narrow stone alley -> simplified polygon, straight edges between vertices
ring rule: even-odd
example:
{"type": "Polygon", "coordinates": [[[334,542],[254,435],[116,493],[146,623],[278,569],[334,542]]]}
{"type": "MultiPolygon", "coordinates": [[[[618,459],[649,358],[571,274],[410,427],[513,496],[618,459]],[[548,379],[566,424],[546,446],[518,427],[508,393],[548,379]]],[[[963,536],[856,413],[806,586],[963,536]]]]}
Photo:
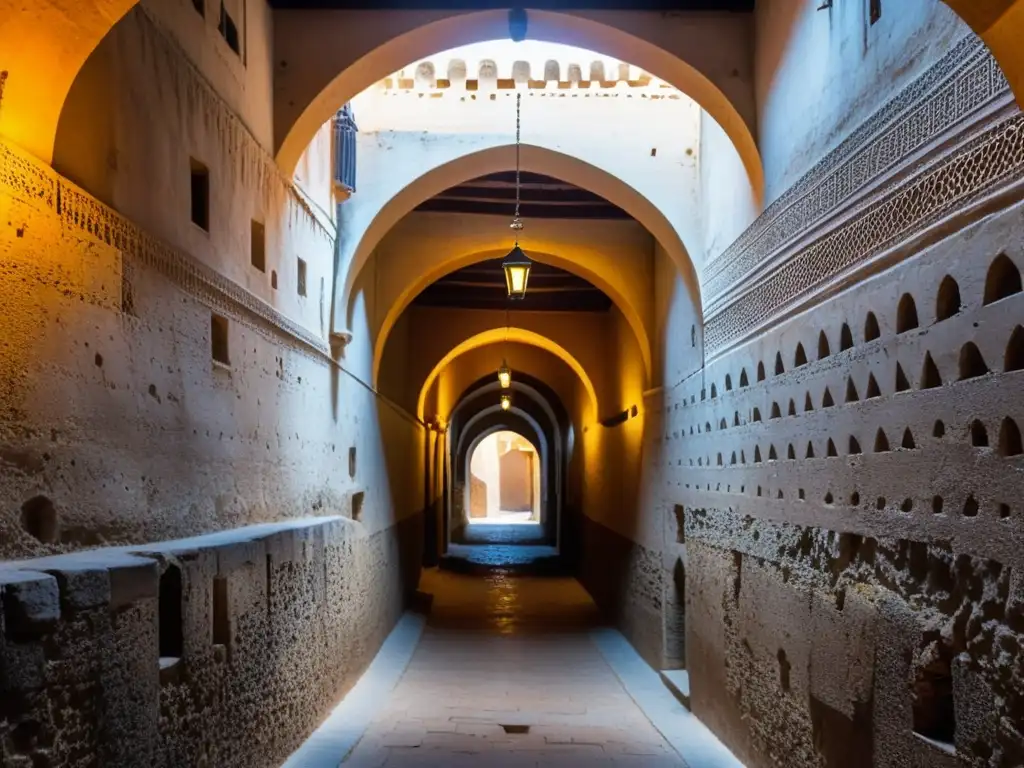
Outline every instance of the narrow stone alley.
{"type": "Polygon", "coordinates": [[[602,628],[595,604],[576,580],[570,578],[517,576],[498,568],[483,575],[467,575],[435,570],[425,571],[421,587],[433,600],[422,634],[411,632],[401,641],[409,664],[392,689],[383,693],[396,663],[402,663],[402,648],[385,649],[386,669],[371,668],[360,684],[377,688],[376,697],[351,693],[339,709],[371,705],[375,710],[352,748],[351,716],[332,717],[290,760],[287,766],[339,765],[366,768],[384,766],[456,768],[463,766],[527,767],[556,766],[740,766],[723,748],[705,761],[686,762],[652,722],[651,708],[668,717],[684,740],[687,727],[694,730],[695,742],[710,737],[657,680],[657,675],[632,652],[624,663],[620,653],[629,646],[617,632],[602,628]],[[343,732],[330,748],[334,719],[343,732]]]}

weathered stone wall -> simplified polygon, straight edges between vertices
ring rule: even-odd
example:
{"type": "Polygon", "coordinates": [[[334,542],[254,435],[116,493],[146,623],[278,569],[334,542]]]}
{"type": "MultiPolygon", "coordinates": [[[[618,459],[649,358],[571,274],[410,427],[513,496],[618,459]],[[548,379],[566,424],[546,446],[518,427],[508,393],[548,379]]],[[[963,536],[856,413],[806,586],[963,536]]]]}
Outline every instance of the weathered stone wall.
{"type": "Polygon", "coordinates": [[[1,635],[0,654],[0,761],[3,765],[214,766],[277,766],[319,723],[331,707],[355,681],[401,613],[405,596],[416,587],[423,520],[414,515],[395,527],[373,533],[345,518],[314,518],[247,528],[179,541],[42,558],[0,565],[1,635]]]}
{"type": "Polygon", "coordinates": [[[709,276],[711,317],[706,331],[711,360],[703,371],[665,395],[660,445],[649,443],[665,501],[679,506],[685,551],[685,645],[694,711],[750,766],[1010,766],[1024,760],[1018,652],[1022,639],[1020,588],[1024,479],[1020,426],[1024,421],[1024,318],[1020,118],[1002,99],[998,74],[970,40],[961,45],[962,59],[945,62],[873,128],[894,145],[859,137],[860,146],[841,148],[764,216],[709,276]],[[825,170],[858,164],[880,175],[846,179],[825,196],[825,170]],[[746,313],[753,323],[743,343],[721,331],[730,316],[746,313]],[[922,115],[933,115],[930,131],[908,139],[922,125],[922,115]],[[745,273],[744,289],[721,278],[745,273]]]}
{"type": "MultiPolygon", "coordinates": [[[[598,480],[615,513],[601,512],[603,528],[587,518],[583,574],[591,591],[652,663],[689,668],[693,709],[750,767],[1015,766],[1024,762],[1021,685],[1024,459],[1024,327],[1021,118],[992,59],[976,39],[966,38],[795,184],[702,275],[704,338],[684,327],[663,334],[677,349],[691,346],[704,365],[658,392],[644,394],[642,483],[634,498],[613,479],[598,480]]],[[[628,451],[608,445],[607,431],[584,439],[610,467],[624,466],[628,451]]]]}

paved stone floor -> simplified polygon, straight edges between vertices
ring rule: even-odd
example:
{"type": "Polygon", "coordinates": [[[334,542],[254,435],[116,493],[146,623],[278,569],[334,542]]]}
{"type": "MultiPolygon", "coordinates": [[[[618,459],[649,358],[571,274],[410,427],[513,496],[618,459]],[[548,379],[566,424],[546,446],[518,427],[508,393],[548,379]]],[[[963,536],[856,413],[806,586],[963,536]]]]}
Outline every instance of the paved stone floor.
{"type": "Polygon", "coordinates": [[[477,577],[428,570],[420,588],[434,595],[433,607],[419,643],[406,670],[343,764],[343,768],[414,767],[459,768],[473,766],[524,768],[587,766],[632,766],[650,768],[685,765],[634,702],[590,636],[599,621],[593,602],[574,579],[514,576],[499,572],[477,577]]]}
{"type": "Polygon", "coordinates": [[[498,567],[513,569],[541,570],[547,566],[549,570],[558,570],[557,549],[544,543],[544,530],[539,524],[512,524],[508,525],[486,524],[469,524],[463,529],[460,542],[449,544],[446,567],[452,570],[464,570],[468,567],[481,566],[488,569],[498,567]]]}

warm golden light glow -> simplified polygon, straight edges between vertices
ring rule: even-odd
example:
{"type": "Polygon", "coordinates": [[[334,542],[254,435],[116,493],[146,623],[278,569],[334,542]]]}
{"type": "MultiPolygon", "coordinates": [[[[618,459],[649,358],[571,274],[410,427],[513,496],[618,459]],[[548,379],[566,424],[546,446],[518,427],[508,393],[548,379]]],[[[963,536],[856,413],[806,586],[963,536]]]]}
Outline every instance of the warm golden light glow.
{"type": "Polygon", "coordinates": [[[502,410],[507,411],[511,408],[511,396],[508,394],[502,394],[500,402],[502,410]]]}
{"type": "Polygon", "coordinates": [[[511,371],[504,363],[498,372],[498,378],[501,388],[508,389],[511,385],[511,371]]]}
{"type": "Polygon", "coordinates": [[[503,259],[502,264],[506,277],[508,296],[513,299],[523,299],[526,295],[528,283],[532,262],[517,244],[514,249],[503,259]]]}

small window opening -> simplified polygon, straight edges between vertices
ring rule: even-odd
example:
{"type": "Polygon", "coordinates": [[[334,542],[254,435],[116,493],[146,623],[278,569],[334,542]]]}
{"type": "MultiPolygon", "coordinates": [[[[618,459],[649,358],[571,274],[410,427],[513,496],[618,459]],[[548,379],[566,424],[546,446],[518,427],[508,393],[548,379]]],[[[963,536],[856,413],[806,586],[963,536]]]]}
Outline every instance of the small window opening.
{"type": "Polygon", "coordinates": [[[865,341],[868,342],[878,339],[880,336],[880,330],[877,318],[873,312],[869,312],[866,318],[864,336],[865,334],[865,341]]]}
{"type": "Polygon", "coordinates": [[[961,349],[959,362],[960,378],[962,380],[978,377],[990,372],[977,346],[972,342],[967,342],[961,349]]]}
{"type": "Polygon", "coordinates": [[[278,287],[278,278],[276,270],[271,270],[271,286],[275,291],[278,287]]]}
{"type": "Polygon", "coordinates": [[[886,452],[890,451],[890,446],[885,432],[880,427],[876,434],[874,449],[876,453],[886,452]]]}
{"type": "Polygon", "coordinates": [[[350,478],[354,479],[356,474],[356,468],[357,450],[355,446],[349,447],[348,456],[348,470],[350,478]]]}
{"type": "Polygon", "coordinates": [[[193,223],[205,231],[209,232],[209,172],[207,167],[193,158],[190,162],[191,217],[193,223]]]}
{"type": "Polygon", "coordinates": [[[297,261],[297,270],[298,292],[300,296],[307,296],[307,265],[305,260],[298,258],[297,261]]]}
{"type": "Polygon", "coordinates": [[[241,50],[240,39],[236,23],[222,1],[218,30],[228,45],[237,55],[241,56],[241,50]]]}
{"type": "Polygon", "coordinates": [[[352,495],[352,512],[351,516],[353,521],[360,522],[362,518],[365,494],[362,490],[352,495]]]}
{"type": "Polygon", "coordinates": [[[870,24],[873,25],[881,19],[882,13],[882,0],[869,0],[869,16],[870,24]]]}
{"type": "Polygon", "coordinates": [[[265,272],[266,266],[266,259],[265,255],[266,251],[265,228],[263,224],[254,220],[251,223],[251,241],[250,245],[251,265],[261,272],[265,272]]]}
{"type": "Polygon", "coordinates": [[[794,366],[799,367],[807,364],[808,360],[802,342],[797,344],[794,360],[794,366]]]}
{"type": "Polygon", "coordinates": [[[1007,457],[1021,455],[1024,451],[1024,445],[1020,430],[1015,421],[1009,417],[1005,417],[1001,425],[999,438],[1000,454],[1007,457]]]}
{"type": "Polygon", "coordinates": [[[903,333],[918,328],[919,324],[918,316],[914,299],[909,293],[905,293],[901,298],[898,304],[897,313],[897,333],[903,333]]]}
{"type": "Polygon", "coordinates": [[[1022,281],[1020,272],[1012,260],[1004,254],[1000,254],[992,263],[988,271],[984,293],[984,304],[987,305],[1018,293],[1022,292],[1022,281]]]}
{"type": "Polygon", "coordinates": [[[962,303],[958,284],[955,279],[948,275],[946,275],[940,284],[937,298],[936,311],[936,317],[937,321],[942,321],[952,317],[961,311],[962,303]]]}
{"type": "Polygon", "coordinates": [[[940,387],[942,383],[938,369],[931,356],[930,353],[926,353],[922,373],[922,381],[921,385],[922,389],[926,389],[940,387]]]}
{"type": "Polygon", "coordinates": [[[843,351],[853,348],[853,344],[852,333],[847,323],[844,323],[841,330],[840,341],[840,350],[843,351]]]}
{"type": "Polygon", "coordinates": [[[212,359],[217,362],[230,366],[228,324],[228,320],[221,316],[215,314],[211,314],[211,351],[212,359]]]}
{"type": "Polygon", "coordinates": [[[182,575],[179,567],[172,564],[166,567],[160,578],[158,604],[158,637],[159,657],[164,658],[180,658],[183,654],[184,641],[182,604],[183,600],[182,575]]]}

